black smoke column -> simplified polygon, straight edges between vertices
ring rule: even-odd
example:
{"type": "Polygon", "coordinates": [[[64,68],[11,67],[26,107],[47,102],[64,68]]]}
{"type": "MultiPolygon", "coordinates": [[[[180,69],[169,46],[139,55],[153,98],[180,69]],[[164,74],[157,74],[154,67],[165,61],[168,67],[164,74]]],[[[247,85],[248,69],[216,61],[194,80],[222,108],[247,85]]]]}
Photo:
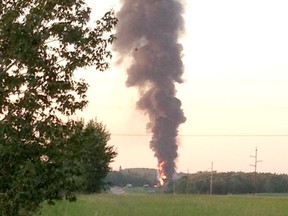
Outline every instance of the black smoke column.
{"type": "Polygon", "coordinates": [[[118,37],[114,45],[114,50],[118,52],[121,57],[132,57],[130,60],[130,65],[127,70],[128,76],[126,83],[128,87],[135,86],[139,87],[140,98],[137,103],[137,107],[149,115],[150,122],[146,126],[153,133],[150,146],[158,160],[158,165],[164,163],[163,168],[164,173],[160,173],[163,177],[164,183],[172,179],[175,171],[175,160],[177,157],[177,142],[178,128],[180,124],[185,122],[185,118],[181,106],[181,101],[176,98],[175,82],[182,83],[183,65],[181,59],[182,46],[178,42],[178,37],[183,31],[183,19],[182,15],[183,11],[182,5],[180,1],[172,0],[123,0],[121,8],[117,16],[119,20],[116,37],[118,37]]]}

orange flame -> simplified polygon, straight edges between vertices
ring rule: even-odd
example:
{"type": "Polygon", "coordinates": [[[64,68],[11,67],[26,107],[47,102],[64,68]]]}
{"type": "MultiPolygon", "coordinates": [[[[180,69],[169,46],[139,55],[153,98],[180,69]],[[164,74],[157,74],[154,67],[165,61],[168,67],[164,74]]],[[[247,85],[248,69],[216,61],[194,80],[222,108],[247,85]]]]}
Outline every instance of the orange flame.
{"type": "Polygon", "coordinates": [[[164,170],[165,162],[166,161],[162,161],[158,163],[158,176],[159,174],[158,178],[160,186],[163,186],[164,185],[166,180],[167,180],[167,177],[164,170]]]}

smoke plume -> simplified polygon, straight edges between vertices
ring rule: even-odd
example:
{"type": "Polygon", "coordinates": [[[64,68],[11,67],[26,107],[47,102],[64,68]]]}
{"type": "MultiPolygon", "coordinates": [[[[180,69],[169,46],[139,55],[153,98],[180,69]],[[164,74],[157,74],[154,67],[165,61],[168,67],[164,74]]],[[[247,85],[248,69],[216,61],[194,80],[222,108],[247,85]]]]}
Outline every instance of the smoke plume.
{"type": "Polygon", "coordinates": [[[116,35],[117,39],[114,44],[114,50],[118,52],[122,58],[126,57],[130,57],[130,64],[127,70],[128,76],[126,83],[128,87],[134,86],[139,88],[140,99],[137,103],[137,107],[145,112],[149,117],[150,121],[146,126],[153,134],[150,142],[150,146],[158,160],[158,163],[165,162],[164,169],[165,174],[168,180],[173,178],[175,170],[175,160],[177,157],[177,144],[178,126],[186,121],[181,106],[181,101],[175,97],[176,94],[175,83],[182,83],[183,65],[181,59],[182,47],[178,42],[179,35],[183,32],[184,26],[182,14],[183,10],[181,2],[176,0],[123,0],[121,8],[117,15],[119,22],[116,35]]]}

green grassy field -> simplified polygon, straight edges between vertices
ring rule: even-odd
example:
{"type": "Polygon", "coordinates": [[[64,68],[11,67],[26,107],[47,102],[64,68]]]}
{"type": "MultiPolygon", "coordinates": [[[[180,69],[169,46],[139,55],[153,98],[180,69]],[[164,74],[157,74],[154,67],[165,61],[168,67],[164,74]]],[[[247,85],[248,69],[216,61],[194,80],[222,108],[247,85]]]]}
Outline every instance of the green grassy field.
{"type": "Polygon", "coordinates": [[[288,197],[269,197],[235,196],[182,195],[154,194],[138,194],[118,195],[103,194],[99,195],[81,195],[76,203],[70,203],[66,201],[61,201],[53,206],[43,205],[42,216],[127,216],[177,216],[250,216],[288,216],[288,197]]]}

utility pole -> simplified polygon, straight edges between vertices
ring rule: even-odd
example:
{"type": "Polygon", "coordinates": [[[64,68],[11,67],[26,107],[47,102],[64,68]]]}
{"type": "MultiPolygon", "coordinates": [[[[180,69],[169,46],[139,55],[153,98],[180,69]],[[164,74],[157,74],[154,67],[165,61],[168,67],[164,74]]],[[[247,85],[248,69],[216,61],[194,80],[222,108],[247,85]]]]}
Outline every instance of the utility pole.
{"type": "Polygon", "coordinates": [[[176,171],[173,176],[173,195],[177,194],[176,193],[176,183],[177,175],[176,177],[177,173],[176,171]]]}
{"type": "Polygon", "coordinates": [[[187,169],[187,174],[186,187],[186,194],[188,194],[189,190],[188,192],[189,182],[189,169],[187,169]]]}
{"type": "Polygon", "coordinates": [[[255,161],[253,165],[251,164],[249,165],[255,168],[254,175],[254,196],[256,196],[257,190],[257,165],[259,162],[263,162],[260,160],[258,160],[257,151],[258,151],[257,146],[255,150],[255,155],[251,155],[249,156],[255,159],[255,161]]]}
{"type": "Polygon", "coordinates": [[[213,181],[213,162],[212,160],[211,166],[211,170],[210,183],[210,195],[212,195],[213,181]]]}

